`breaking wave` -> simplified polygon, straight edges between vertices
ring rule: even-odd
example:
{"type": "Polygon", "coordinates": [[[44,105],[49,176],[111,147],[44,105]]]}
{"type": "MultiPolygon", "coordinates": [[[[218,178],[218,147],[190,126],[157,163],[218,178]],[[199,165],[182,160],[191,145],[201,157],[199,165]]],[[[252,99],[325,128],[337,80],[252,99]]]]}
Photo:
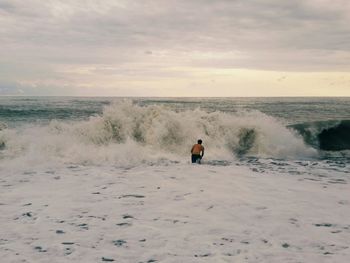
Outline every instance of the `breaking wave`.
{"type": "Polygon", "coordinates": [[[126,166],[144,164],[155,164],[163,162],[188,162],[190,148],[200,137],[206,149],[205,160],[233,160],[238,156],[251,156],[285,158],[306,158],[315,156],[318,152],[310,147],[306,146],[301,136],[292,130],[287,128],[274,118],[257,111],[234,113],[213,112],[209,113],[199,109],[186,111],[173,111],[161,106],[139,106],[130,101],[124,101],[107,106],[101,116],[94,116],[85,121],[51,121],[49,125],[43,126],[34,126],[17,129],[4,129],[0,131],[0,156],[2,164],[11,162],[27,164],[57,163],[100,164],[109,163],[121,166],[126,166]]]}
{"type": "Polygon", "coordinates": [[[306,143],[318,149],[325,151],[341,151],[350,149],[350,120],[332,120],[328,121],[324,121],[307,123],[298,124],[290,126],[298,131],[303,137],[306,143]]]}

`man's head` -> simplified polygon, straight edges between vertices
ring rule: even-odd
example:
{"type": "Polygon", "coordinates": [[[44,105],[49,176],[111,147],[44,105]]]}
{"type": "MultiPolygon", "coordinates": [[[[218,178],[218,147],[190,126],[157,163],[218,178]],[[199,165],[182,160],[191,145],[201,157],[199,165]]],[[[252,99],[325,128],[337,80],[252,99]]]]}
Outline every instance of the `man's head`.
{"type": "Polygon", "coordinates": [[[202,140],[200,138],[197,142],[198,144],[202,144],[202,140]]]}

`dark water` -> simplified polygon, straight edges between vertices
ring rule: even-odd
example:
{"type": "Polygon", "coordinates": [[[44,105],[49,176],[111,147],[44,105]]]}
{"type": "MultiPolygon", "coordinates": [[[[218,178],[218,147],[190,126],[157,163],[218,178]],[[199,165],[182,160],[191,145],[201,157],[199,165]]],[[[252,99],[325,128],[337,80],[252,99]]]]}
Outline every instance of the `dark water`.
{"type": "MultiPolygon", "coordinates": [[[[229,112],[236,112],[244,110],[256,110],[280,119],[289,124],[296,124],[319,121],[342,120],[350,120],[350,98],[129,98],[139,105],[161,105],[176,110],[192,110],[196,108],[200,108],[210,112],[216,111],[229,112]]],[[[10,126],[19,125],[23,123],[31,123],[35,122],[44,123],[53,119],[64,120],[69,120],[86,119],[92,115],[101,114],[104,106],[111,104],[115,101],[129,99],[127,98],[111,98],[97,97],[93,98],[81,97],[0,97],[0,121],[6,123],[10,126]]]]}
{"type": "Polygon", "coordinates": [[[0,122],[4,122],[10,127],[15,127],[21,125],[30,123],[33,124],[46,124],[53,119],[60,120],[77,120],[86,119],[92,115],[101,114],[104,106],[110,104],[111,100],[95,98],[50,97],[0,97],[0,122]]]}

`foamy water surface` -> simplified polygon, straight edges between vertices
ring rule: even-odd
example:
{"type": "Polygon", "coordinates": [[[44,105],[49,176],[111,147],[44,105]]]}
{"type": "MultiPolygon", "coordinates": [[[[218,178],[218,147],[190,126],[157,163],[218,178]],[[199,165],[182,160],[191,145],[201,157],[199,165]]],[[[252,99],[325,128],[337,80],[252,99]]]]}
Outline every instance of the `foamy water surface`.
{"type": "Polygon", "coordinates": [[[348,141],[349,99],[326,99],[141,99],[75,98],[0,98],[0,226],[0,255],[4,262],[89,262],[341,262],[347,262],[350,255],[349,244],[349,158],[348,141]],[[189,150],[199,137],[204,141],[205,151],[202,165],[191,165],[189,150]]]}

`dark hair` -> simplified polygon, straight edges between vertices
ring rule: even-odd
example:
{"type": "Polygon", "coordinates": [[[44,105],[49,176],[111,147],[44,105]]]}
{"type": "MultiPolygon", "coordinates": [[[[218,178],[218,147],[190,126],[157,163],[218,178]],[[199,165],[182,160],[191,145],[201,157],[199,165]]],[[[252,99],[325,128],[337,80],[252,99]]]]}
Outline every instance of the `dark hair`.
{"type": "Polygon", "coordinates": [[[198,144],[202,144],[202,140],[200,138],[197,142],[198,144]]]}

